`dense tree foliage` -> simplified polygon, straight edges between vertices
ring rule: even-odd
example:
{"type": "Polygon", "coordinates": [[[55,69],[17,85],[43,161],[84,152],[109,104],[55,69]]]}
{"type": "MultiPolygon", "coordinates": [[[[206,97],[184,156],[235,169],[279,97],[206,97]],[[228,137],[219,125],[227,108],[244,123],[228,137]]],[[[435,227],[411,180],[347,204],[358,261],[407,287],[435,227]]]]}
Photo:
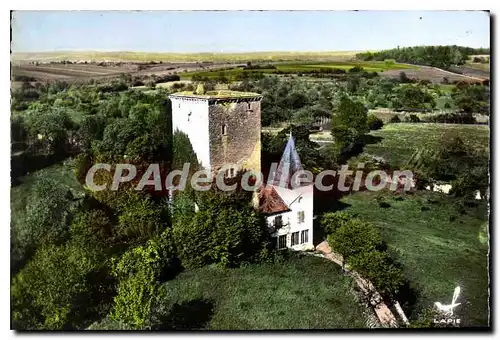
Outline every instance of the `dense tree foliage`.
{"type": "Polygon", "coordinates": [[[360,102],[352,100],[346,96],[342,96],[340,101],[332,117],[331,124],[331,133],[334,139],[336,147],[342,153],[347,153],[354,149],[360,142],[360,138],[368,131],[367,118],[367,108],[360,102]]]}
{"type": "Polygon", "coordinates": [[[151,238],[145,244],[132,249],[123,254],[117,263],[113,266],[113,274],[118,280],[117,294],[114,299],[114,305],[111,314],[111,318],[124,323],[135,329],[140,329],[144,327],[149,318],[151,305],[158,293],[159,286],[158,283],[166,271],[172,270],[175,253],[173,246],[172,238],[168,229],[159,236],[151,238]]]}
{"type": "Polygon", "coordinates": [[[454,88],[452,93],[452,97],[456,106],[461,110],[466,113],[480,113],[488,115],[490,108],[490,96],[489,87],[478,85],[460,84],[454,88]]]}
{"type": "Polygon", "coordinates": [[[374,225],[352,217],[346,213],[340,212],[327,213],[322,216],[321,223],[323,228],[328,235],[328,242],[334,251],[342,255],[344,264],[347,263],[350,270],[354,270],[364,278],[369,280],[379,292],[386,296],[392,296],[397,293],[404,282],[404,277],[401,268],[393,261],[385,250],[385,246],[381,238],[380,232],[374,225]]]}
{"type": "Polygon", "coordinates": [[[254,261],[261,250],[267,246],[267,237],[265,220],[253,207],[248,193],[244,194],[247,198],[237,198],[238,193],[224,193],[214,189],[213,190],[197,196],[198,211],[187,218],[180,218],[175,221],[173,229],[175,242],[178,246],[178,253],[184,268],[195,268],[214,263],[224,266],[236,266],[244,262],[254,261]]]}
{"type": "Polygon", "coordinates": [[[369,61],[373,60],[378,61],[383,61],[387,59],[392,59],[398,62],[426,65],[443,68],[447,68],[453,65],[463,65],[470,55],[479,54],[489,54],[489,48],[480,48],[476,49],[472,48],[453,45],[454,46],[424,46],[404,47],[374,52],[366,52],[357,54],[356,57],[361,60],[369,61]]]}
{"type": "Polygon", "coordinates": [[[443,134],[441,143],[435,148],[421,148],[414,153],[408,162],[407,168],[411,169],[417,173],[421,180],[422,185],[427,183],[431,185],[440,182],[451,182],[453,190],[452,192],[459,196],[473,197],[476,190],[479,190],[484,198],[489,186],[488,173],[489,175],[489,156],[487,150],[473,149],[460,138],[451,133],[443,134]]]}

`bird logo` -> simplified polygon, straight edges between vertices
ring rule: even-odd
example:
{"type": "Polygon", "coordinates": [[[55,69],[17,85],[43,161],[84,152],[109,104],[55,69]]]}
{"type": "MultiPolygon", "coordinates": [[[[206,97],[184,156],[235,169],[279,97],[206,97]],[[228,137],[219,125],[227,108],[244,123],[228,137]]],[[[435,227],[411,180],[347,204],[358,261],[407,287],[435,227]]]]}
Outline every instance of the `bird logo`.
{"type": "Polygon", "coordinates": [[[457,300],[460,293],[460,288],[461,287],[457,286],[454,291],[454,293],[452,299],[451,304],[447,305],[444,305],[439,302],[435,302],[435,305],[440,312],[447,316],[453,316],[453,309],[462,303],[456,303],[456,299],[457,300]]]}

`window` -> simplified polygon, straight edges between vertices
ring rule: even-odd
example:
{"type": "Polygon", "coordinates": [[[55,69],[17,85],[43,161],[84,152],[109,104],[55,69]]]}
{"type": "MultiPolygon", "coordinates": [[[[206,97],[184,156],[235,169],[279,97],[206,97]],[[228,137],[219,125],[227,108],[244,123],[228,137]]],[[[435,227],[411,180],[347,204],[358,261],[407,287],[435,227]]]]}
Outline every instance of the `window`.
{"type": "Polygon", "coordinates": [[[305,218],[305,214],[304,211],[300,211],[297,213],[298,223],[304,223],[305,218]]]}
{"type": "Polygon", "coordinates": [[[293,246],[299,244],[299,232],[295,232],[291,234],[291,246],[293,246]]]}
{"type": "Polygon", "coordinates": [[[222,127],[222,135],[227,135],[227,128],[225,124],[223,124],[222,127]]]}
{"type": "Polygon", "coordinates": [[[286,248],[286,235],[283,235],[278,237],[278,249],[282,249],[286,248]]]}
{"type": "Polygon", "coordinates": [[[301,231],[301,244],[306,243],[308,243],[308,230],[305,230],[301,231]]]}
{"type": "Polygon", "coordinates": [[[274,219],[274,227],[277,229],[281,228],[283,225],[283,223],[282,216],[276,216],[274,219]]]}

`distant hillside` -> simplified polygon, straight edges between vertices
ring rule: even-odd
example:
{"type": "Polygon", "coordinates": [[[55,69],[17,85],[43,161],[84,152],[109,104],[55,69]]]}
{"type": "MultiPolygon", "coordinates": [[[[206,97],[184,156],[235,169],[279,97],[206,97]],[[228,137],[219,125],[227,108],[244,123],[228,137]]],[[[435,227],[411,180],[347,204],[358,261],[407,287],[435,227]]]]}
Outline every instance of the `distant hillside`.
{"type": "Polygon", "coordinates": [[[34,52],[12,53],[11,60],[15,62],[44,62],[68,60],[75,61],[83,60],[92,61],[105,61],[146,62],[151,61],[174,62],[236,62],[259,61],[300,61],[309,60],[342,61],[353,59],[358,51],[338,51],[316,52],[299,51],[293,52],[272,51],[264,52],[213,53],[170,53],[118,51],[112,52],[87,51],[57,51],[53,52],[34,52]]]}

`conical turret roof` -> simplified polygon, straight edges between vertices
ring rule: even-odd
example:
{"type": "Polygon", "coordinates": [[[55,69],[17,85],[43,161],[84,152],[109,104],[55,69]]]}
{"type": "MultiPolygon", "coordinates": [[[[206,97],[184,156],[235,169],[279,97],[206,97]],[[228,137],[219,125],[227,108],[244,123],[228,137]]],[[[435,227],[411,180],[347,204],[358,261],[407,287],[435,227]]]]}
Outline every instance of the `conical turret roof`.
{"type": "Polygon", "coordinates": [[[278,186],[286,188],[291,188],[291,184],[292,176],[297,172],[303,170],[303,167],[299,156],[296,149],[294,139],[290,133],[290,136],[280,161],[272,179],[272,184],[278,186]]]}

